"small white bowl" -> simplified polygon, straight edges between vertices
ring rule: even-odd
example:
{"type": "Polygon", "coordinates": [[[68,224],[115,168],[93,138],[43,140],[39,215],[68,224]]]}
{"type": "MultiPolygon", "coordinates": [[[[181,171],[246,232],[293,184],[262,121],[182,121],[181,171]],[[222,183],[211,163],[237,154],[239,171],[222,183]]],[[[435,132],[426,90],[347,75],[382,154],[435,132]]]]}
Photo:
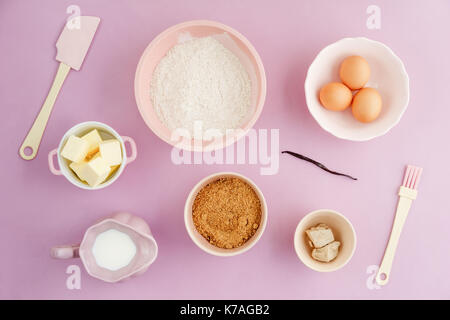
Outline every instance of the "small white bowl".
{"type": "Polygon", "coordinates": [[[295,250],[300,260],[307,266],[313,270],[320,272],[330,272],[335,271],[343,267],[349,262],[353,255],[356,248],[356,233],[350,221],[337,211],[326,209],[319,209],[308,214],[299,222],[294,235],[294,244],[295,250]],[[341,242],[338,255],[335,259],[327,263],[318,261],[312,258],[312,249],[308,243],[308,238],[306,234],[306,230],[319,224],[323,223],[327,225],[332,229],[335,240],[341,242]]]}
{"type": "Polygon", "coordinates": [[[188,196],[186,202],[184,212],[184,217],[186,229],[193,242],[201,249],[210,254],[218,256],[234,256],[245,252],[254,246],[261,237],[265,229],[267,222],[267,205],[264,197],[260,189],[256,185],[255,183],[245,176],[231,172],[221,172],[206,177],[196,184],[188,196]],[[226,177],[234,178],[238,178],[244,181],[250,185],[259,197],[261,205],[261,222],[255,234],[246,242],[241,247],[230,249],[226,249],[217,247],[209,243],[197,230],[194,224],[192,214],[192,205],[199,191],[208,184],[220,178],[228,178],[226,177]]]}
{"type": "Polygon", "coordinates": [[[80,188],[88,190],[96,190],[104,188],[112,184],[122,173],[126,165],[134,161],[137,156],[137,150],[135,142],[132,138],[125,136],[121,136],[112,128],[104,123],[93,121],[85,122],[76,125],[67,131],[61,140],[58,148],[51,151],[48,156],[48,162],[50,171],[55,175],[62,175],[71,183],[80,188]],[[96,128],[103,139],[116,139],[120,142],[123,156],[123,160],[119,168],[109,177],[102,183],[96,187],[92,187],[81,181],[69,167],[70,161],[63,158],[60,154],[69,137],[74,135],[79,137],[96,128]],[[130,143],[131,155],[127,155],[125,146],[125,142],[130,143]],[[57,156],[59,169],[55,168],[53,159],[56,154],[57,156]]]}
{"type": "Polygon", "coordinates": [[[409,78],[402,61],[391,49],[382,43],[365,38],[345,38],[334,43],[321,50],[308,69],[305,84],[306,103],[311,114],[321,127],[338,138],[355,141],[366,141],[385,134],[399,122],[409,103],[409,78]],[[344,59],[352,55],[360,55],[368,61],[371,69],[371,75],[366,87],[372,87],[378,90],[383,100],[383,105],[381,113],[378,119],[371,123],[361,123],[352,116],[351,107],[342,112],[336,112],[325,109],[319,101],[319,90],[326,84],[333,81],[340,81],[339,74],[339,66],[344,59]]]}

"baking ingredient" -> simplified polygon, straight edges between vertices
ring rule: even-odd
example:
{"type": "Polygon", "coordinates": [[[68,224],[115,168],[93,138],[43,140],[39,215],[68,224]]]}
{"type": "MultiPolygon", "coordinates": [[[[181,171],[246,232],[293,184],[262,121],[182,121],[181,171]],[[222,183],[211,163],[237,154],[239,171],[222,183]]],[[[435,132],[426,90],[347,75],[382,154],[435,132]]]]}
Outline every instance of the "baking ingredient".
{"type": "Polygon", "coordinates": [[[293,156],[299,159],[304,160],[313,164],[325,171],[335,175],[343,176],[349,178],[353,180],[357,180],[357,178],[355,178],[349,175],[330,170],[326,166],[321,163],[303,155],[290,151],[282,151],[282,154],[285,153],[293,156]]]}
{"type": "Polygon", "coordinates": [[[181,128],[188,130],[192,137],[194,136],[194,123],[201,123],[203,131],[215,128],[218,136],[225,134],[226,129],[237,129],[248,119],[251,109],[251,82],[248,74],[238,57],[213,37],[204,37],[191,39],[176,45],[169,50],[156,67],[151,79],[150,94],[153,105],[160,121],[171,131],[181,128]]]}
{"type": "Polygon", "coordinates": [[[82,168],[89,162],[84,159],[79,162],[71,162],[69,165],[69,166],[75,173],[79,178],[81,173],[82,168]]]}
{"type": "Polygon", "coordinates": [[[352,107],[352,112],[354,116],[358,121],[366,123],[371,122],[377,119],[381,112],[382,106],[382,100],[380,95],[376,89],[372,88],[363,88],[356,94],[353,100],[352,107]]]}
{"type": "Polygon", "coordinates": [[[220,248],[230,249],[240,247],[254,235],[261,222],[261,205],[259,197],[250,185],[244,181],[238,178],[226,177],[214,181],[208,184],[199,191],[194,201],[192,208],[193,221],[197,230],[209,243],[220,248]]]}
{"type": "Polygon", "coordinates": [[[326,109],[334,111],[341,111],[345,109],[350,106],[352,99],[352,93],[348,87],[341,83],[337,82],[331,82],[322,87],[320,91],[319,97],[322,104],[326,109]]]}
{"type": "Polygon", "coordinates": [[[89,146],[88,142],[74,135],[71,135],[68,139],[61,152],[61,156],[71,161],[78,162],[84,159],[86,156],[88,152],[89,146]]]}
{"type": "Polygon", "coordinates": [[[335,241],[334,235],[332,229],[323,223],[320,223],[314,227],[312,227],[305,231],[306,235],[309,240],[308,242],[311,248],[313,248],[311,255],[313,259],[323,262],[329,262],[336,258],[338,254],[338,250],[341,243],[339,241],[335,241]]]}
{"type": "Polygon", "coordinates": [[[329,262],[336,258],[339,249],[340,243],[339,241],[334,241],[330,243],[321,248],[316,249],[313,249],[312,253],[312,257],[316,260],[323,262],[329,262]]]}
{"type": "Polygon", "coordinates": [[[372,88],[364,88],[370,77],[370,67],[367,61],[362,56],[349,56],[341,63],[339,73],[341,79],[344,84],[336,82],[329,83],[321,88],[319,95],[321,104],[327,109],[335,111],[340,111],[345,110],[351,103],[353,116],[360,122],[367,123],[374,121],[380,115],[382,107],[382,100],[380,95],[376,89],[372,88]],[[359,90],[353,98],[350,90],[359,90]],[[345,87],[348,91],[342,88],[345,87]]]}
{"type": "Polygon", "coordinates": [[[123,160],[122,153],[122,148],[120,142],[115,139],[111,139],[103,141],[100,134],[97,129],[93,129],[80,138],[73,135],[69,139],[60,155],[71,161],[69,166],[80,180],[85,182],[92,187],[96,187],[114,174],[120,166],[123,160]]]}
{"type": "Polygon", "coordinates": [[[120,165],[114,165],[116,166],[111,166],[111,170],[108,176],[105,180],[109,179],[120,167],[120,165]]]}
{"type": "Polygon", "coordinates": [[[359,56],[350,56],[343,60],[340,66],[339,74],[342,81],[346,86],[353,90],[359,89],[365,86],[369,79],[371,73],[369,64],[363,57],[359,56]]]}
{"type": "Polygon", "coordinates": [[[110,229],[99,234],[96,238],[92,249],[92,253],[98,266],[113,271],[118,270],[130,264],[136,254],[136,245],[129,235],[115,229],[110,229]]]}
{"type": "Polygon", "coordinates": [[[306,232],[311,242],[310,245],[315,247],[316,248],[320,248],[334,241],[334,238],[333,233],[329,227],[325,224],[320,224],[315,227],[309,228],[311,229],[306,230],[306,232]]]}
{"type": "Polygon", "coordinates": [[[119,141],[115,139],[109,139],[111,140],[106,140],[102,142],[100,142],[99,147],[100,156],[104,159],[109,166],[121,165],[122,161],[122,149],[119,141]]]}
{"type": "Polygon", "coordinates": [[[91,157],[96,153],[99,151],[99,144],[102,140],[102,139],[97,129],[94,129],[89,132],[80,138],[87,141],[89,145],[87,157],[91,157]]]}
{"type": "Polygon", "coordinates": [[[84,181],[85,181],[92,187],[98,186],[101,183],[107,178],[111,170],[111,168],[106,161],[99,154],[83,165],[82,165],[79,171],[78,176],[84,181]]]}

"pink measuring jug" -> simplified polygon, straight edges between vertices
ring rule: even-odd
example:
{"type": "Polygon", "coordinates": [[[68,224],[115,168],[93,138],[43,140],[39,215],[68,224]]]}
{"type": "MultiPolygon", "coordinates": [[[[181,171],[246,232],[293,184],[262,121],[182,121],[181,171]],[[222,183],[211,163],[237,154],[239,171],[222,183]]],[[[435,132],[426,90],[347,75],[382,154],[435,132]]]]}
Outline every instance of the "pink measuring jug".
{"type": "Polygon", "coordinates": [[[107,282],[116,282],[140,275],[145,272],[148,268],[155,260],[157,256],[158,250],[157,244],[151,233],[150,229],[146,221],[141,218],[126,212],[121,212],[102,219],[98,222],[87,229],[81,242],[79,245],[72,245],[56,246],[51,249],[51,257],[59,259],[80,258],[88,274],[94,277],[107,282]],[[136,253],[131,262],[126,266],[120,269],[114,271],[98,266],[92,251],[93,246],[97,236],[101,233],[110,229],[115,229],[128,235],[136,246],[136,253]]]}

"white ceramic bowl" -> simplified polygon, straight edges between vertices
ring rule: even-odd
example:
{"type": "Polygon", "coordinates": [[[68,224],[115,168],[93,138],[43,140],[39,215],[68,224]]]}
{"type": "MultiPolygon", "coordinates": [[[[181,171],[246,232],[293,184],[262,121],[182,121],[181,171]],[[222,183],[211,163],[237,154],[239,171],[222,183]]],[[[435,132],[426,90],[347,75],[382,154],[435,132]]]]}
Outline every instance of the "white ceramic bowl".
{"type": "Polygon", "coordinates": [[[265,229],[267,222],[267,205],[264,197],[260,189],[256,185],[255,183],[245,176],[231,172],[221,172],[206,177],[196,184],[188,196],[186,202],[184,212],[185,226],[190,237],[196,245],[207,253],[218,256],[234,256],[243,253],[253,247],[261,237],[265,229]],[[238,178],[249,184],[254,190],[260,199],[261,205],[261,221],[259,227],[253,236],[248,241],[238,248],[226,249],[217,247],[209,243],[197,230],[194,224],[192,216],[192,205],[199,191],[208,184],[220,178],[224,178],[226,177],[238,178]]]}
{"type": "Polygon", "coordinates": [[[320,272],[330,272],[335,271],[343,267],[349,262],[352,257],[356,247],[356,233],[350,221],[337,211],[326,209],[320,209],[307,214],[300,222],[297,227],[294,236],[294,244],[295,250],[300,260],[307,266],[313,270],[320,272]],[[338,255],[335,259],[327,263],[317,261],[311,257],[312,249],[308,243],[308,238],[306,234],[306,230],[319,224],[320,223],[324,223],[332,229],[335,239],[336,240],[341,242],[338,255]]]}
{"type": "Polygon", "coordinates": [[[309,68],[305,82],[305,92],[307,105],[311,114],[321,127],[338,138],[356,141],[365,141],[385,134],[399,122],[408,105],[409,99],[409,79],[401,59],[388,47],[382,43],[361,37],[359,38],[345,38],[326,47],[318,54],[309,68]],[[322,106],[319,100],[319,92],[322,86],[332,81],[340,81],[339,74],[339,66],[346,56],[359,55],[367,60],[371,68],[371,75],[366,87],[372,87],[378,90],[383,100],[383,106],[380,116],[374,122],[366,124],[358,121],[353,117],[350,108],[342,112],[329,111],[322,106]]]}
{"type": "Polygon", "coordinates": [[[132,138],[125,136],[121,136],[112,128],[104,123],[93,121],[85,122],[76,125],[67,131],[61,140],[58,148],[51,151],[48,156],[48,162],[50,171],[56,175],[62,175],[71,183],[80,188],[90,190],[96,190],[104,188],[112,184],[122,173],[126,165],[135,160],[137,156],[137,150],[135,142],[132,138]],[[96,187],[92,187],[81,181],[69,167],[70,161],[65,159],[60,155],[63,147],[71,135],[81,136],[87,133],[96,128],[103,139],[116,139],[120,142],[123,156],[123,160],[119,168],[109,177],[102,183],[96,187]],[[127,154],[125,146],[125,142],[130,143],[131,155],[127,154]],[[59,169],[55,168],[53,159],[56,154],[57,156],[59,169]]]}

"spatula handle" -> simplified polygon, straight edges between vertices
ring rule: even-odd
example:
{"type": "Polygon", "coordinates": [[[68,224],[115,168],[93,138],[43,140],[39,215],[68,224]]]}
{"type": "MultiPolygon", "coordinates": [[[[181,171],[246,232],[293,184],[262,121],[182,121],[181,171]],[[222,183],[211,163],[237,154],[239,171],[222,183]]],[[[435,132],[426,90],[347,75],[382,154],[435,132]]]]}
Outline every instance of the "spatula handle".
{"type": "Polygon", "coordinates": [[[69,66],[61,62],[57,72],[51,88],[45,101],[39,113],[19,150],[19,153],[22,158],[26,160],[32,160],[37,154],[38,149],[44,132],[50,115],[54,104],[62,85],[70,69],[69,66]],[[32,153],[26,154],[25,151],[28,147],[32,153]]]}

